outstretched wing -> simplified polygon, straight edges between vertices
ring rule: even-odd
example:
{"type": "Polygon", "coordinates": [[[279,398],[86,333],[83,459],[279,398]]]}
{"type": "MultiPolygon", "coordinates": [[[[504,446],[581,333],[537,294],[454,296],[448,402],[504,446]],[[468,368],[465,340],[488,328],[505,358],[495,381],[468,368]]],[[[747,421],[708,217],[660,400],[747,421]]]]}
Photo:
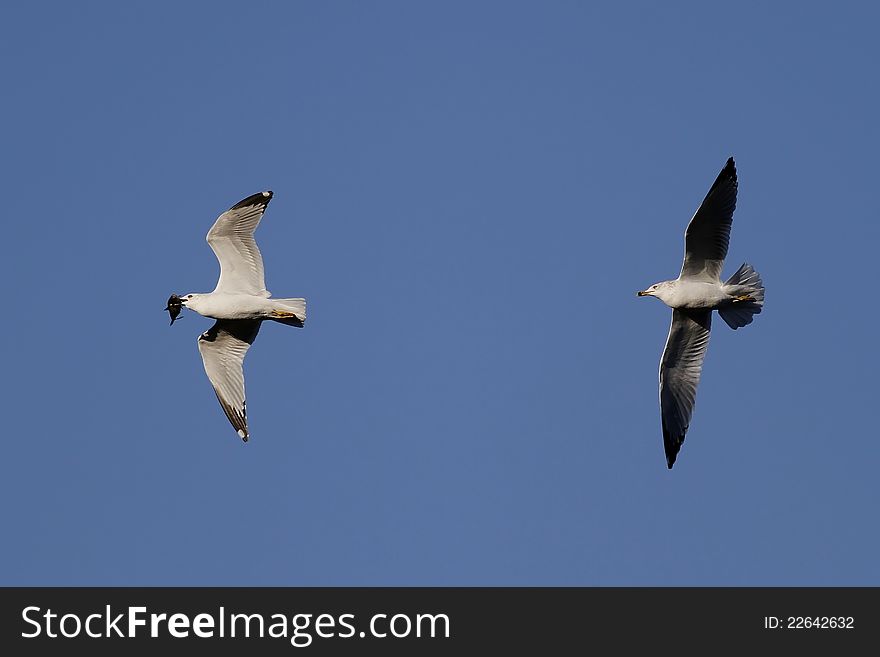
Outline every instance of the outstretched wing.
{"type": "Polygon", "coordinates": [[[719,280],[724,260],[727,254],[733,215],[735,209],[738,183],[734,160],[731,156],[716,179],[705,198],[688,225],[685,237],[685,255],[680,277],[715,282],[719,280]]]}
{"type": "Polygon", "coordinates": [[[219,216],[208,233],[206,239],[219,261],[221,269],[220,276],[214,292],[229,293],[240,293],[266,297],[271,296],[265,287],[263,261],[258,247],[254,239],[253,234],[262,217],[265,210],[273,195],[273,191],[265,191],[247,197],[219,216]]]}
{"type": "Polygon", "coordinates": [[[688,429],[693,410],[703,362],[709,341],[711,321],[711,311],[688,312],[673,309],[671,326],[659,369],[660,387],[659,391],[663,436],[668,468],[672,468],[688,429]]]}
{"type": "Polygon", "coordinates": [[[206,372],[218,399],[227,417],[242,439],[247,442],[249,435],[247,425],[245,390],[242,364],[247,351],[257,336],[262,320],[217,320],[209,330],[199,336],[198,345],[206,372]]]}

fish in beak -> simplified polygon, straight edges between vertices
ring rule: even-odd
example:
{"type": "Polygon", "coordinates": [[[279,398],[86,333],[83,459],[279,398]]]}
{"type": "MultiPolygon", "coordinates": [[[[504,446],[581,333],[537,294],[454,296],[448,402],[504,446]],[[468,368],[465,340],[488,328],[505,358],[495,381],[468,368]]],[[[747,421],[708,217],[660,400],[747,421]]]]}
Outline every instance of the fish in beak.
{"type": "Polygon", "coordinates": [[[171,326],[181,313],[182,305],[182,298],[175,294],[172,294],[168,300],[165,310],[168,311],[171,319],[171,326]]]}

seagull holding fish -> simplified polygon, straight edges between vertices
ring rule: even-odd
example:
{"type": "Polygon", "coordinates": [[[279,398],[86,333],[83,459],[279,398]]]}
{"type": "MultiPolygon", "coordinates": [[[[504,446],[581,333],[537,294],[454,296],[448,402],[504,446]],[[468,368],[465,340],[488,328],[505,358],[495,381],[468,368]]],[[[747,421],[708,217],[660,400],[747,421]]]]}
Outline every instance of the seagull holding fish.
{"type": "Polygon", "coordinates": [[[272,299],[265,286],[263,261],[253,235],[274,193],[270,191],[264,191],[245,198],[218,217],[206,237],[220,264],[220,276],[214,291],[209,293],[171,294],[166,307],[173,325],[184,307],[216,320],[215,325],[198,337],[198,345],[206,372],[225,414],[244,442],[249,438],[242,362],[265,319],[302,328],[306,318],[306,303],[304,298],[272,299]]]}
{"type": "Polygon", "coordinates": [[[660,364],[660,400],[662,429],[668,468],[672,468],[687,432],[695,403],[696,392],[709,339],[712,311],[717,310],[722,319],[734,330],[752,323],[754,315],[761,313],[764,302],[764,288],[760,276],[747,262],[724,283],[720,276],[728,248],[733,215],[736,204],[738,182],[734,160],[730,157],[687,227],[685,238],[685,255],[679,279],[657,283],[640,292],[637,296],[655,296],[673,309],[671,326],[660,364]]]}

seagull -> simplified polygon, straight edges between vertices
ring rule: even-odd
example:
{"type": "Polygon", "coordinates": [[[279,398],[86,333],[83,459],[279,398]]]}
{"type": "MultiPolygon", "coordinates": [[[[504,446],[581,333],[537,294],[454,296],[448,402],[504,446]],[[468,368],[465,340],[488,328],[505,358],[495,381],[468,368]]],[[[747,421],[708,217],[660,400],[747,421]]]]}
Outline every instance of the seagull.
{"type": "Polygon", "coordinates": [[[220,276],[214,291],[209,293],[172,294],[166,306],[173,324],[184,307],[217,321],[212,327],[198,337],[198,345],[206,373],[224,412],[241,439],[246,442],[249,438],[242,364],[245,356],[255,339],[264,320],[271,320],[302,329],[306,318],[306,301],[302,298],[272,299],[265,286],[263,260],[253,234],[273,196],[273,191],[263,191],[243,199],[218,217],[205,237],[220,263],[220,276]]]}
{"type": "Polygon", "coordinates": [[[709,339],[712,311],[717,310],[722,319],[734,330],[752,323],[754,315],[761,313],[764,302],[764,287],[760,276],[748,263],[744,263],[727,281],[722,282],[720,276],[727,253],[738,184],[734,159],[730,157],[688,225],[685,235],[685,254],[680,276],[675,280],[659,282],[636,294],[656,297],[673,309],[671,325],[659,369],[659,391],[662,428],[667,465],[671,470],[685,438],[695,403],[696,392],[709,339]]]}

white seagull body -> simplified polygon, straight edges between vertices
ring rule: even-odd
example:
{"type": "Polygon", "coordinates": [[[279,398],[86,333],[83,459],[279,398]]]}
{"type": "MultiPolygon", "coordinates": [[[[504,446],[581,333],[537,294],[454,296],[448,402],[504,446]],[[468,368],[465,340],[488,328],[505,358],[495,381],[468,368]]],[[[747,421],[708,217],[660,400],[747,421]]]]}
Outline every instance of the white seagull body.
{"type": "Polygon", "coordinates": [[[685,238],[685,256],[679,279],[659,283],[639,292],[638,296],[655,296],[673,309],[672,320],[659,371],[662,428],[668,468],[672,468],[685,437],[694,408],[696,392],[709,339],[712,311],[717,310],[724,321],[734,329],[750,324],[754,315],[761,312],[764,301],[764,288],[759,274],[746,263],[727,281],[721,282],[720,275],[727,252],[738,184],[734,160],[730,157],[687,227],[685,238]]]}
{"type": "Polygon", "coordinates": [[[252,235],[274,193],[265,191],[244,199],[219,216],[207,235],[207,241],[219,260],[221,272],[215,289],[212,293],[172,295],[168,308],[173,323],[182,306],[216,320],[215,324],[198,338],[198,345],[207,375],[226,415],[240,437],[246,442],[249,438],[242,364],[247,351],[255,339],[263,320],[272,320],[301,328],[306,318],[306,304],[303,298],[273,299],[265,287],[262,257],[252,235]]]}

